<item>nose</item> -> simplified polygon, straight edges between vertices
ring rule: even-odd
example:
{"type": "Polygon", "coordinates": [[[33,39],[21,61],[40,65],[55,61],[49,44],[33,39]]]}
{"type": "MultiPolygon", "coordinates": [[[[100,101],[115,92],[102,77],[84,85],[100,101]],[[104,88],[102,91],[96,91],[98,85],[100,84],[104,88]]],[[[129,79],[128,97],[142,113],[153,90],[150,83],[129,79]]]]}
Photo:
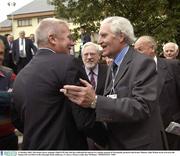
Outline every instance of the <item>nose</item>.
{"type": "Polygon", "coordinates": [[[92,58],[90,52],[87,56],[88,59],[91,59],[92,58]]]}
{"type": "Polygon", "coordinates": [[[171,51],[167,51],[167,54],[170,55],[171,53],[171,51]]]}

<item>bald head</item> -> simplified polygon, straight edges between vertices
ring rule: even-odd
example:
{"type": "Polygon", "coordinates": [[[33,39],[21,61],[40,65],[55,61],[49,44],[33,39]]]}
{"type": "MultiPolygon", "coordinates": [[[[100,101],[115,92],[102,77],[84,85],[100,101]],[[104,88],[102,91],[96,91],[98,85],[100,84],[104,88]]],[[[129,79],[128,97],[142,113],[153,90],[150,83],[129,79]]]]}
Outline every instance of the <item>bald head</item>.
{"type": "Polygon", "coordinates": [[[170,59],[176,59],[177,55],[178,57],[179,49],[177,44],[172,42],[169,42],[167,43],[163,46],[163,54],[165,58],[170,59]]]}
{"type": "Polygon", "coordinates": [[[154,57],[156,54],[157,45],[153,37],[149,36],[142,36],[135,42],[134,47],[135,49],[141,53],[145,54],[151,57],[154,57]]]}

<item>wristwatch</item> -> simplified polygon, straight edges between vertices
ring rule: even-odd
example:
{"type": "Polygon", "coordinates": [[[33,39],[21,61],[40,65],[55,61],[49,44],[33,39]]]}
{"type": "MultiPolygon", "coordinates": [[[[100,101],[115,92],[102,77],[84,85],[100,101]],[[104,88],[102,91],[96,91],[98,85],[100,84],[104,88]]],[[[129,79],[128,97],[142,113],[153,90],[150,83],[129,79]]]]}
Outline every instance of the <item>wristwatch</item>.
{"type": "Polygon", "coordinates": [[[93,101],[90,105],[91,108],[95,109],[96,107],[97,99],[97,95],[96,95],[94,100],[93,101]]]}

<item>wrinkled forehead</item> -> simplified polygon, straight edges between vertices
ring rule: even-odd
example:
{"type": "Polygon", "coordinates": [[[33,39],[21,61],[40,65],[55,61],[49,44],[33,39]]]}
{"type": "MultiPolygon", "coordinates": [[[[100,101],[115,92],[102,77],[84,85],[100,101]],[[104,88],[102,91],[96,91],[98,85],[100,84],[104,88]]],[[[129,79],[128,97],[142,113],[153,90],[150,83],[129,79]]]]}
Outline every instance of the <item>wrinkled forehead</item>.
{"type": "Polygon", "coordinates": [[[167,50],[171,49],[175,50],[175,45],[173,44],[169,44],[165,46],[165,50],[167,50]]]}

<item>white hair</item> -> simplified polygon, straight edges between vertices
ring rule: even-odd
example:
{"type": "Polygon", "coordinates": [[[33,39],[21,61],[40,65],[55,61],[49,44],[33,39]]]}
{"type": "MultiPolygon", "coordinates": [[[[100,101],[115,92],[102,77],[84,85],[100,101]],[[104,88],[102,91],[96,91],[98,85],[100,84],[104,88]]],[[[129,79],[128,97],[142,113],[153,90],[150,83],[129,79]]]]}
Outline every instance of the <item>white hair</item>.
{"type": "Polygon", "coordinates": [[[46,18],[42,20],[38,25],[35,32],[35,39],[38,46],[41,44],[43,44],[43,45],[48,43],[48,37],[50,34],[57,35],[55,34],[59,33],[60,29],[59,31],[59,27],[57,27],[57,25],[62,24],[62,25],[66,25],[68,28],[68,23],[64,20],[62,20],[54,18],[46,18]]]}
{"type": "Polygon", "coordinates": [[[171,44],[172,45],[174,45],[175,51],[178,52],[179,52],[179,48],[177,44],[172,42],[167,42],[169,43],[164,44],[163,49],[164,52],[166,48],[166,47],[171,44]]]}
{"type": "Polygon", "coordinates": [[[103,20],[101,24],[107,23],[110,24],[110,28],[112,32],[116,35],[121,34],[121,33],[125,35],[126,42],[129,44],[130,44],[134,43],[135,39],[133,27],[129,20],[123,17],[115,16],[111,17],[109,17],[103,20]]]}
{"type": "Polygon", "coordinates": [[[82,56],[85,48],[89,46],[91,46],[95,47],[97,53],[100,54],[101,50],[100,52],[100,46],[99,45],[92,42],[88,42],[84,44],[82,48],[81,55],[82,56]]]}

